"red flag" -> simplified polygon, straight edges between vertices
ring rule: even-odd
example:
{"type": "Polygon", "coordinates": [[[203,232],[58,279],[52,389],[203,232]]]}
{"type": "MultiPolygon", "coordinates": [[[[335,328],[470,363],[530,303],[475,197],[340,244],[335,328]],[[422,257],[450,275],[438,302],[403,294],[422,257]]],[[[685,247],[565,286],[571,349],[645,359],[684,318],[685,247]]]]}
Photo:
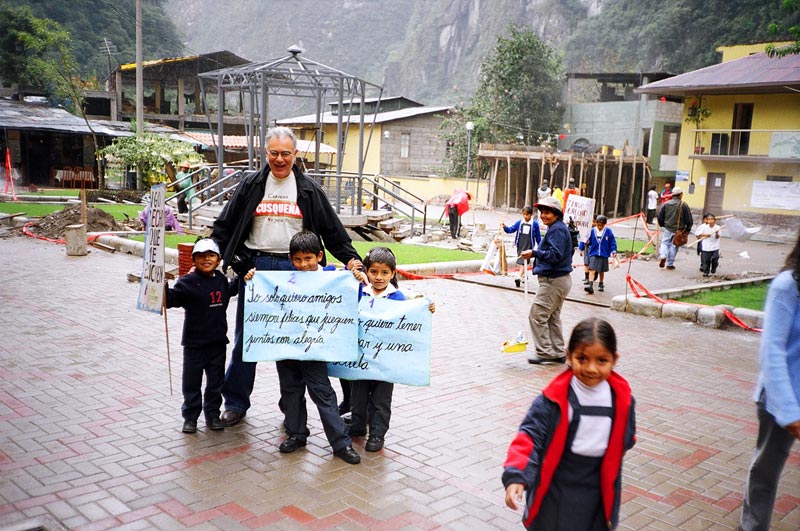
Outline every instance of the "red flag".
{"type": "Polygon", "coordinates": [[[5,188],[4,193],[8,193],[10,182],[12,178],[12,167],[10,150],[7,145],[6,150],[6,154],[5,165],[6,173],[5,188]]]}

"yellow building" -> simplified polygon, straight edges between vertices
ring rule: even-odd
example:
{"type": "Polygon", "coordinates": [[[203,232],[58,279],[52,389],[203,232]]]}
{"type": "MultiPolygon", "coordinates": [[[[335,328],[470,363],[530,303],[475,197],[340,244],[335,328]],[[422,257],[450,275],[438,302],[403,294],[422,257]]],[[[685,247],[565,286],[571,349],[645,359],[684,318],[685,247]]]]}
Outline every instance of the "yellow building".
{"type": "Polygon", "coordinates": [[[769,59],[762,45],[718,48],[725,59],[722,63],[642,86],[636,91],[649,94],[684,98],[684,123],[682,127],[675,184],[685,190],[684,198],[698,219],[703,212],[735,215],[749,225],[763,227],[757,238],[779,241],[792,241],[796,240],[800,217],[800,55],[769,59]]]}
{"type": "MultiPolygon", "coordinates": [[[[363,173],[367,176],[380,176],[427,201],[442,196],[451,196],[455,188],[464,188],[464,178],[454,179],[444,177],[447,160],[447,146],[440,136],[440,127],[443,118],[451,108],[446,106],[426,106],[403,97],[365,100],[364,133],[360,138],[358,119],[358,102],[354,103],[353,113],[349,115],[347,106],[341,116],[343,135],[345,140],[341,163],[343,173],[355,174],[358,170],[358,146],[361,141],[364,148],[363,173]]],[[[316,134],[316,116],[312,114],[278,120],[277,124],[292,128],[301,140],[313,140],[316,134]]],[[[331,104],[332,110],[321,115],[322,129],[322,141],[335,147],[339,121],[338,104],[331,104]]]]}

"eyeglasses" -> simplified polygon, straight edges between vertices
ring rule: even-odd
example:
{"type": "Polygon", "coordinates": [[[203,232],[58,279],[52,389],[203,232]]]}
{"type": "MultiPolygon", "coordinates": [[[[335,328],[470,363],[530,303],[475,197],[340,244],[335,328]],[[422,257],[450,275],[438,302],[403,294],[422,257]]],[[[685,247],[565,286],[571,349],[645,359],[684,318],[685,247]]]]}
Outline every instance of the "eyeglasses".
{"type": "Polygon", "coordinates": [[[284,159],[290,158],[293,154],[293,152],[291,151],[281,151],[269,150],[268,152],[270,157],[277,158],[279,156],[284,159]]]}

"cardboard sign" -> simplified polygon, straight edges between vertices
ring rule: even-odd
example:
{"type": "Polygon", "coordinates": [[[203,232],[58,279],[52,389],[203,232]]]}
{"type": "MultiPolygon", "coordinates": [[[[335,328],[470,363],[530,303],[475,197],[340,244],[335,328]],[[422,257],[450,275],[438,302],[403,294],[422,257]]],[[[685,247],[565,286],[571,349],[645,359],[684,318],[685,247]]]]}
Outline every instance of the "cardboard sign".
{"type": "Polygon", "coordinates": [[[149,214],[147,219],[142,272],[139,294],[137,302],[137,309],[154,312],[161,313],[163,304],[165,277],[165,196],[166,190],[165,185],[161,183],[151,187],[149,214]]]}
{"type": "Polygon", "coordinates": [[[351,362],[328,363],[328,375],[353,380],[367,379],[419,386],[428,386],[430,382],[431,336],[431,314],[429,310],[430,301],[423,298],[399,301],[382,298],[364,297],[359,305],[359,358],[351,362]]]}
{"type": "Polygon", "coordinates": [[[247,282],[244,292],[243,361],[307,360],[326,361],[352,361],[358,358],[358,282],[349,271],[320,271],[310,272],[288,271],[258,271],[253,279],[247,282]]]}
{"type": "Polygon", "coordinates": [[[571,194],[567,200],[563,221],[566,225],[572,217],[580,233],[580,241],[585,241],[589,236],[592,226],[591,224],[594,211],[595,199],[571,194]]]}

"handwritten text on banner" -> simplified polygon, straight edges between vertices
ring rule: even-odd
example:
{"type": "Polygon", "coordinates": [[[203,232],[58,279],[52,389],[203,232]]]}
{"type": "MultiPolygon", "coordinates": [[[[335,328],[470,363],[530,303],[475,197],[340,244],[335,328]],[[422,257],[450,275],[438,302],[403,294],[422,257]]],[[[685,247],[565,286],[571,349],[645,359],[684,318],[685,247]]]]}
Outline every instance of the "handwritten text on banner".
{"type": "Polygon", "coordinates": [[[431,326],[430,300],[422,298],[400,301],[378,298],[364,297],[359,305],[359,356],[356,361],[350,362],[328,363],[328,375],[347,379],[356,380],[369,379],[418,386],[428,386],[430,381],[431,326]]]}
{"type": "Polygon", "coordinates": [[[358,304],[357,281],[349,271],[313,272],[283,271],[258,271],[253,279],[247,282],[245,292],[244,314],[243,361],[274,361],[287,359],[329,361],[354,361],[358,355],[357,347],[358,329],[357,310],[358,304]]]}

